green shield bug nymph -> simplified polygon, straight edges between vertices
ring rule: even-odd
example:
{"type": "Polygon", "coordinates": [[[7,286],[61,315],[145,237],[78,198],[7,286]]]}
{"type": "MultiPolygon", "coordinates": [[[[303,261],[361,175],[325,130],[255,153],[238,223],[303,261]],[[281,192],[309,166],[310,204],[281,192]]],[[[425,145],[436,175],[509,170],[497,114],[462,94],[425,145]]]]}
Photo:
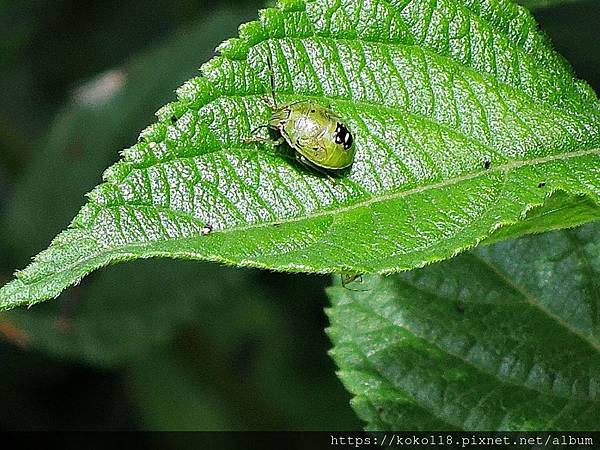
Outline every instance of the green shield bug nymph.
{"type": "Polygon", "coordinates": [[[265,101],[272,111],[269,123],[258,128],[268,127],[279,132],[280,136],[277,140],[270,140],[255,137],[247,140],[248,142],[255,141],[271,143],[276,146],[286,142],[295,152],[296,159],[306,166],[329,175],[328,172],[344,169],[349,167],[354,163],[355,149],[353,136],[339,115],[330,109],[312,101],[302,100],[278,106],[274,94],[274,84],[271,66],[269,57],[268,62],[270,72],[271,92],[271,97],[264,97],[265,101]]]}

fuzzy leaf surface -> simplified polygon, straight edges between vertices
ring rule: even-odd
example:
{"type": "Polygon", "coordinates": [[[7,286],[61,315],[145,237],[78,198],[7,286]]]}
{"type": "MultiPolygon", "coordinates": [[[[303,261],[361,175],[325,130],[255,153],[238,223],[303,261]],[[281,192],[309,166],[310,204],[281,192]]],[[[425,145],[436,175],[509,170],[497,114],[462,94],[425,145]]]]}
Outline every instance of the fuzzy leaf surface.
{"type": "Polygon", "coordinates": [[[283,1],[279,7],[262,11],[260,20],[240,27],[240,37],[221,44],[219,55],[203,66],[202,76],[188,81],[177,91],[178,99],[157,112],[159,121],[142,132],[138,143],[122,152],[123,159],[104,172],[104,182],[90,193],[88,202],[66,230],[0,293],[0,308],[33,303],[55,296],[96,268],[122,260],[152,257],[192,258],[287,271],[385,273],[414,268],[449,257],[480,242],[502,226],[517,223],[555,191],[587,196],[595,206],[600,192],[600,109],[598,99],[586,84],[574,78],[568,65],[550,46],[527,10],[507,0],[410,0],[283,1]],[[342,116],[355,137],[358,157],[350,170],[338,177],[337,184],[303,167],[270,146],[246,143],[253,129],[268,122],[271,112],[263,99],[272,75],[279,103],[308,99],[330,106],[342,116]]]}

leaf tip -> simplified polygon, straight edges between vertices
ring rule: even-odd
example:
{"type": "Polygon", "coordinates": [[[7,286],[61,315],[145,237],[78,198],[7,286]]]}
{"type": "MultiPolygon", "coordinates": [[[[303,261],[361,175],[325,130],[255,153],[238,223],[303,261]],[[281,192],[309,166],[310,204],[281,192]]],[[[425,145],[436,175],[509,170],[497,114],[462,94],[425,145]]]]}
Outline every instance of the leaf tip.
{"type": "Polygon", "coordinates": [[[225,57],[235,60],[242,60],[247,57],[249,48],[247,43],[245,40],[238,38],[233,38],[223,41],[215,50],[215,52],[220,54],[225,57]]]}

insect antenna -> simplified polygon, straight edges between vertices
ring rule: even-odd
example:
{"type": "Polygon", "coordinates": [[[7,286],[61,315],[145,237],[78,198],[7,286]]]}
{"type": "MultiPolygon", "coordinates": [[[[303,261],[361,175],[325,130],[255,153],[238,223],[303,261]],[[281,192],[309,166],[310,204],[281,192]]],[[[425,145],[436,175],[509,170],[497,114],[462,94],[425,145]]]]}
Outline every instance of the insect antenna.
{"type": "Polygon", "coordinates": [[[267,128],[270,126],[266,125],[262,125],[255,127],[251,132],[251,134],[256,134],[257,131],[263,128],[267,128]]]}
{"type": "Polygon", "coordinates": [[[273,72],[273,68],[271,58],[270,47],[267,53],[267,63],[269,71],[270,89],[270,95],[273,103],[273,107],[277,110],[277,102],[275,96],[275,85],[273,72]]]}

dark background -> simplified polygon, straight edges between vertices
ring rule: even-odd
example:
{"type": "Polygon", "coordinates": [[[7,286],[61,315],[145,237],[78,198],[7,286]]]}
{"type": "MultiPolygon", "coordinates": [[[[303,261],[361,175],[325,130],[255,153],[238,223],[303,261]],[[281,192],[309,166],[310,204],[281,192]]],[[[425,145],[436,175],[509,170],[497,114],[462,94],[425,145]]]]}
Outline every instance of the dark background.
{"type": "MultiPolygon", "coordinates": [[[[335,368],[327,353],[330,344],[323,330],[328,324],[322,309],[328,305],[324,290],[331,280],[327,277],[288,275],[230,268],[200,262],[155,260],[134,262],[100,270],[55,300],[29,309],[0,314],[0,430],[314,430],[357,429],[362,426],[349,407],[349,397],[335,376],[335,368]]],[[[118,159],[118,151],[134,143],[141,129],[154,121],[153,112],[174,97],[173,91],[213,55],[213,50],[223,39],[237,35],[238,24],[255,18],[261,1],[152,0],[147,2],[116,0],[97,2],[25,0],[0,3],[0,283],[5,283],[70,222],[84,201],[84,194],[101,181],[101,172],[118,159]]],[[[600,2],[590,1],[535,11],[536,16],[560,53],[570,61],[578,76],[600,89],[600,52],[597,39],[600,22],[600,2]]]]}

